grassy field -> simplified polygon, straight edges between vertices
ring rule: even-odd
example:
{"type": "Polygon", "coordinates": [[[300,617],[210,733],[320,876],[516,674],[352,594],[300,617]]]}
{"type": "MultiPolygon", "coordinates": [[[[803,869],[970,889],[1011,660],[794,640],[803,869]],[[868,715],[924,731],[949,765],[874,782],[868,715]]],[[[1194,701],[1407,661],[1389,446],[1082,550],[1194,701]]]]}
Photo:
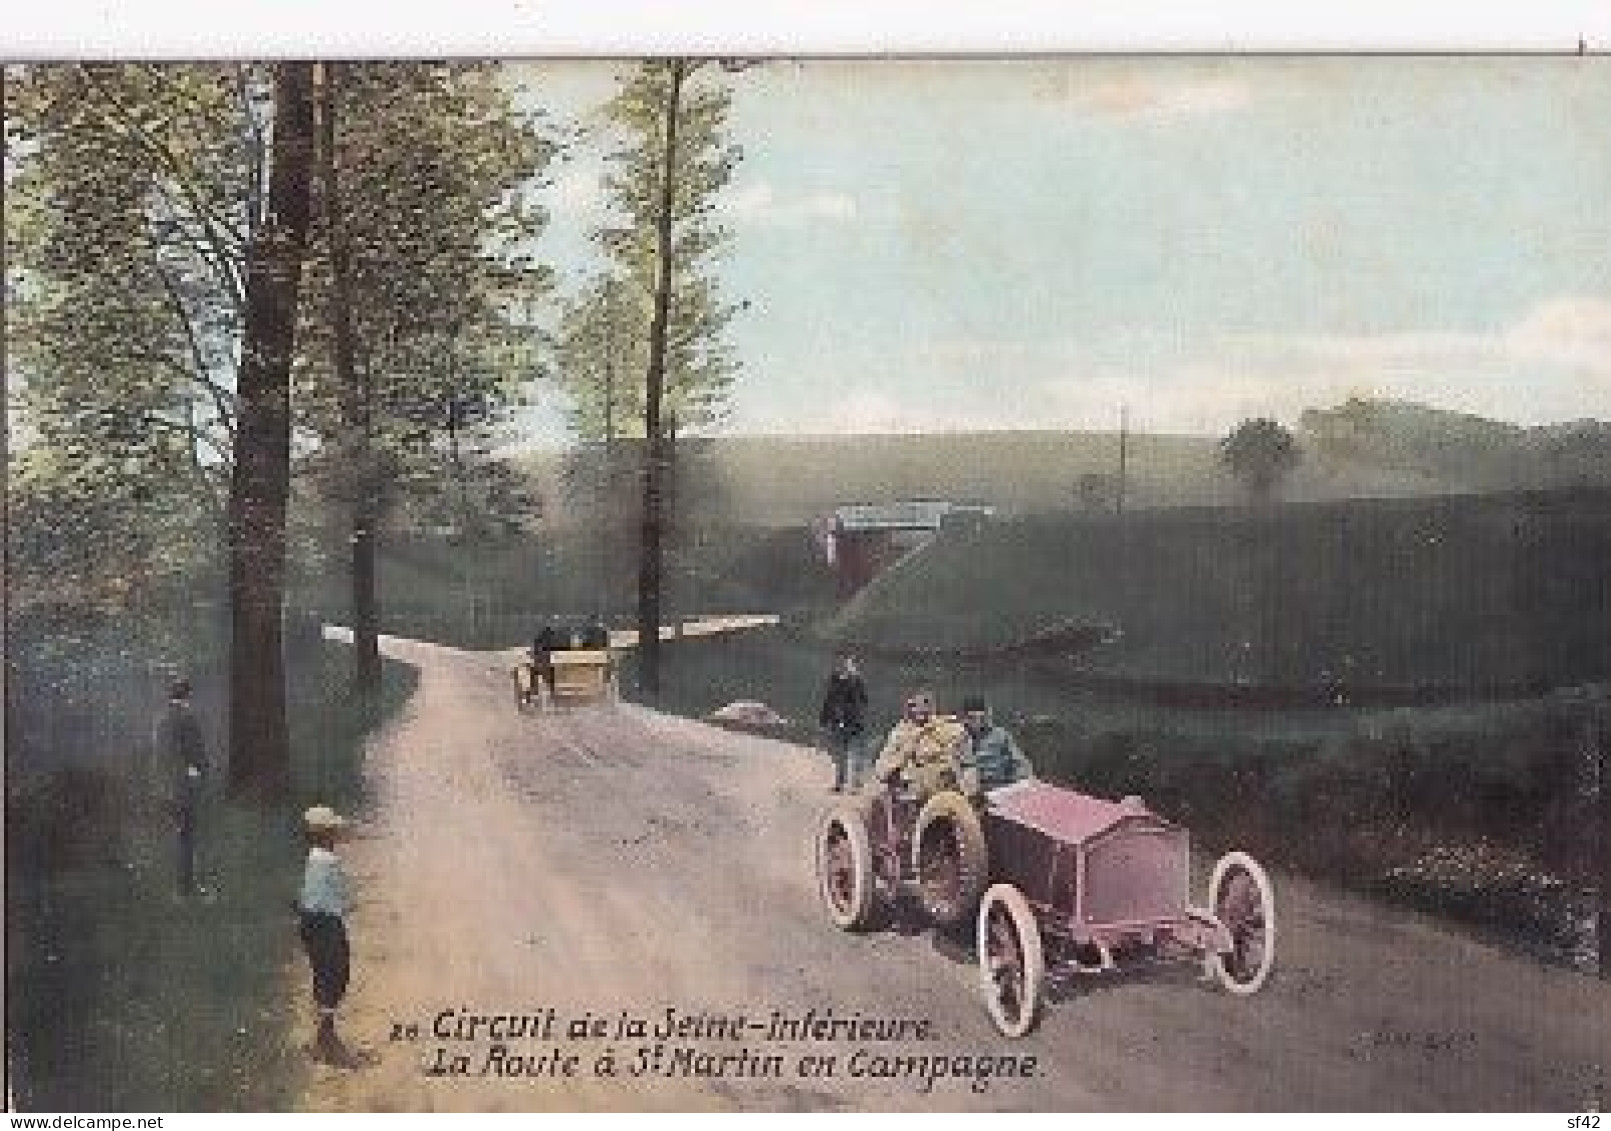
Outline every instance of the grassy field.
{"type": "Polygon", "coordinates": [[[1332,502],[1267,508],[1189,508],[1104,516],[1038,516],[949,527],[937,540],[875,581],[825,626],[829,640],[865,645],[946,648],[997,645],[1027,637],[1064,621],[1119,627],[1123,636],[1084,657],[1086,674],[1164,685],[1270,688],[1348,696],[1523,693],[1611,676],[1611,493],[1585,490],[1550,493],[1332,502]]]}
{"type": "Polygon", "coordinates": [[[202,810],[199,859],[204,882],[217,893],[212,902],[180,902],[173,897],[172,826],[151,807],[126,758],[90,759],[68,769],[39,770],[8,788],[8,1014],[11,1079],[16,1106],[27,1111],[136,1111],[282,1110],[296,1097],[305,1062],[290,1024],[287,974],[301,958],[289,905],[299,882],[302,849],[297,814],[316,798],[348,809],[362,805],[359,755],[364,736],[408,695],[412,671],[388,664],[381,702],[357,711],[344,694],[346,655],[329,645],[321,662],[299,672],[293,702],[293,798],[271,809],[226,802],[215,789],[202,810]]]}
{"type": "MultiPolygon", "coordinates": [[[[1611,750],[1611,710],[1604,689],[1514,701],[1407,708],[1328,707],[1266,710],[1170,707],[1091,689],[1076,689],[1032,664],[963,662],[937,655],[908,661],[863,658],[872,697],[873,732],[885,733],[909,688],[932,687],[944,709],[954,709],[965,694],[984,693],[1045,777],[1100,796],[1143,795],[1157,810],[1187,826],[1204,852],[1244,848],[1275,867],[1456,919],[1555,961],[1591,968],[1596,948],[1592,917],[1602,858],[1597,807],[1600,751],[1611,750]]],[[[810,743],[821,689],[834,653],[811,637],[781,630],[673,644],[666,667],[665,704],[695,718],[736,699],[759,699],[792,721],[784,734],[810,743]]]]}

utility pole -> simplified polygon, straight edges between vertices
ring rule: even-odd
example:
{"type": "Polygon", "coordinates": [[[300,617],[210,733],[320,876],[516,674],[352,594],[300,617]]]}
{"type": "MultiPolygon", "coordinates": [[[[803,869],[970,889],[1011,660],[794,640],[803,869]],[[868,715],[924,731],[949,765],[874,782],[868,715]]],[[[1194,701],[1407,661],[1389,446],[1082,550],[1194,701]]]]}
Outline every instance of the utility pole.
{"type": "Polygon", "coordinates": [[[1117,484],[1115,499],[1115,514],[1123,514],[1127,487],[1128,441],[1128,407],[1121,404],[1118,456],[1117,484]]]}

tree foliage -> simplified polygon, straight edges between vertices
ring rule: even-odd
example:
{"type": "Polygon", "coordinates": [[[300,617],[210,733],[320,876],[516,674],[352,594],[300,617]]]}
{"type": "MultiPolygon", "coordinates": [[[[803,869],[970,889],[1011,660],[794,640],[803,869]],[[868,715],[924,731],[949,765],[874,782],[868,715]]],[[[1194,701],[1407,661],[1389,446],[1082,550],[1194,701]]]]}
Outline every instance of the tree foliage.
{"type": "Polygon", "coordinates": [[[1302,461],[1302,451],[1292,433],[1277,421],[1267,418],[1253,418],[1242,422],[1220,442],[1219,453],[1221,461],[1242,484],[1254,501],[1262,502],[1270,499],[1284,480],[1302,461]]]}
{"type": "Polygon", "coordinates": [[[603,440],[608,418],[619,436],[645,437],[645,374],[662,258],[658,234],[663,220],[669,220],[670,289],[665,340],[663,411],[689,433],[716,425],[725,417],[737,362],[724,334],[742,304],[723,301],[713,267],[732,235],[717,217],[718,196],[731,179],[743,151],[725,137],[732,92],[697,61],[672,59],[647,62],[630,72],[604,110],[605,138],[610,145],[603,187],[612,215],[593,235],[606,263],[603,269],[568,306],[559,341],[559,379],[573,400],[571,423],[583,441],[603,440]],[[669,155],[670,184],[666,185],[668,116],[675,115],[675,151],[669,155]],[[623,388],[619,378],[628,372],[637,377],[623,388]]]}
{"type": "Polygon", "coordinates": [[[15,375],[12,404],[32,441],[12,456],[13,490],[22,517],[65,500],[74,518],[46,558],[32,554],[39,542],[20,530],[20,576],[73,591],[136,594],[153,578],[147,542],[161,546],[170,566],[180,554],[204,560],[217,545],[234,430],[234,385],[245,296],[244,250],[261,218],[268,93],[263,69],[237,64],[185,66],[82,64],[17,68],[7,84],[6,125],[16,173],[7,189],[8,320],[15,375]]]}
{"type": "MultiPolygon", "coordinates": [[[[9,408],[23,440],[10,454],[11,490],[18,520],[56,516],[54,531],[13,523],[13,578],[22,597],[101,592],[101,601],[129,601],[164,577],[175,587],[218,559],[234,445],[248,245],[264,220],[272,111],[270,67],[253,64],[37,64],[7,70],[7,312],[13,375],[9,408]]],[[[533,115],[516,111],[492,64],[346,64],[343,220],[352,243],[361,358],[374,395],[375,460],[356,461],[329,363],[329,254],[323,225],[316,225],[304,282],[294,401],[296,467],[324,498],[343,506],[368,491],[462,527],[491,511],[495,527],[531,510],[535,501],[518,477],[493,458],[503,421],[536,370],[536,308],[552,281],[530,254],[544,217],[532,189],[553,149],[533,115]]]]}
{"type": "MultiPolygon", "coordinates": [[[[509,523],[534,502],[518,475],[493,457],[501,425],[535,371],[537,305],[552,283],[530,252],[545,217],[530,194],[553,149],[531,116],[517,111],[492,64],[343,64],[343,111],[330,156],[346,174],[341,191],[314,198],[313,66],[311,64],[40,65],[7,72],[7,297],[19,379],[11,409],[26,441],[12,456],[14,576],[36,580],[39,597],[128,608],[162,584],[179,593],[228,546],[235,636],[233,707],[247,708],[250,688],[275,686],[292,468],[325,497],[374,519],[398,498],[446,511],[461,529],[488,512],[509,523]],[[347,373],[332,379],[331,266],[338,232],[348,269],[347,373]],[[285,377],[295,351],[295,389],[285,377]]],[[[257,752],[237,750],[244,778],[276,790],[284,711],[262,695],[240,732],[261,739],[257,752]]]]}
{"type": "Polygon", "coordinates": [[[728,184],[742,152],[725,137],[731,94],[699,61],[673,58],[645,62],[628,73],[603,111],[612,147],[606,159],[604,190],[612,216],[593,233],[606,265],[565,311],[559,343],[559,378],[572,397],[571,424],[583,441],[602,448],[604,471],[595,488],[603,500],[612,500],[619,439],[630,439],[641,456],[640,480],[638,613],[643,687],[651,697],[657,692],[663,558],[677,435],[695,435],[723,420],[737,363],[724,334],[739,306],[721,299],[713,265],[731,235],[715,216],[719,193],[728,184]]]}
{"type": "Polygon", "coordinates": [[[328,69],[335,83],[334,161],[340,172],[339,199],[320,199],[321,216],[336,220],[317,229],[298,385],[303,425],[311,437],[305,464],[334,501],[373,498],[383,510],[401,504],[473,525],[491,507],[493,524],[517,521],[533,501],[491,460],[504,422],[538,372],[537,311],[553,285],[551,271],[535,259],[533,247],[548,219],[532,190],[556,148],[536,117],[516,109],[494,63],[345,63],[328,69]],[[332,232],[340,232],[349,269],[356,390],[337,380],[332,363],[332,232]]]}

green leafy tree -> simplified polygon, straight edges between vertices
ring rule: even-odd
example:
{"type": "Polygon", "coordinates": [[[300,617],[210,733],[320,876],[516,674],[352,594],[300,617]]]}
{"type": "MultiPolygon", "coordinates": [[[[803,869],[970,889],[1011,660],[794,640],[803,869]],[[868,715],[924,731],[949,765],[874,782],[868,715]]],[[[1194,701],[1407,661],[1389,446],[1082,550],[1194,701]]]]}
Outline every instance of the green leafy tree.
{"type": "MultiPolygon", "coordinates": [[[[7,530],[43,594],[126,610],[162,587],[186,593],[227,544],[237,613],[250,604],[252,626],[237,625],[236,641],[258,640],[234,677],[273,696],[278,648],[264,635],[279,621],[290,488],[281,452],[316,484],[351,502],[358,530],[374,530],[393,498],[504,518],[533,503],[521,480],[493,456],[502,421],[534,356],[531,305],[542,280],[525,249],[540,214],[523,187],[545,152],[526,126],[509,124],[508,99],[489,65],[352,66],[338,163],[348,175],[325,184],[311,150],[282,115],[284,67],[229,65],[30,66],[7,88],[8,170],[8,323],[16,346],[16,419],[30,441],[9,458],[20,525],[7,530]],[[320,207],[298,302],[286,286],[296,265],[279,252],[295,247],[267,183],[280,155],[272,143],[293,138],[302,180],[320,207]],[[347,365],[333,364],[333,231],[344,231],[348,279],[347,365]],[[296,313],[296,396],[287,401],[277,374],[296,313]],[[256,338],[247,333],[253,297],[260,299],[256,338]],[[322,208],[326,198],[341,201],[340,217],[322,208]]],[[[257,785],[274,790],[273,754],[232,758],[257,785]]],[[[232,728],[275,748],[283,731],[272,720],[241,725],[232,728]]]]}
{"type": "Polygon", "coordinates": [[[370,690],[379,685],[379,612],[375,564],[383,525],[395,512],[471,535],[512,528],[535,510],[536,500],[519,475],[494,454],[501,428],[537,370],[539,336],[533,313],[552,286],[551,274],[530,252],[547,219],[530,191],[555,150],[536,116],[517,111],[494,63],[329,63],[322,68],[319,226],[299,389],[304,421],[318,442],[306,462],[327,498],[347,514],[357,683],[370,690]]]}
{"type": "Polygon", "coordinates": [[[693,434],[722,420],[737,362],[723,334],[739,306],[722,301],[712,267],[730,235],[714,216],[717,197],[730,180],[741,152],[725,138],[731,94],[702,61],[673,58],[644,62],[624,78],[603,114],[618,144],[609,156],[604,188],[614,216],[594,234],[608,266],[571,309],[560,339],[561,378],[576,404],[571,420],[583,441],[614,445],[616,436],[636,439],[642,461],[639,533],[638,610],[641,675],[645,691],[652,699],[659,691],[659,650],[668,490],[677,433],[693,434]],[[634,369],[642,375],[632,386],[617,385],[619,374],[634,369]]]}
{"type": "Polygon", "coordinates": [[[290,443],[289,372],[308,210],[311,150],[310,69],[304,64],[163,66],[142,65],[29,66],[18,75],[15,122],[20,161],[14,188],[23,205],[13,237],[19,275],[7,285],[19,297],[16,323],[22,384],[18,407],[34,440],[20,457],[31,504],[86,490],[74,508],[77,549],[66,561],[87,566],[82,594],[117,594],[129,606],[153,586],[140,557],[169,531],[158,503],[195,518],[198,500],[214,523],[190,545],[204,562],[221,540],[225,544],[231,617],[231,788],[274,795],[287,785],[287,757],[281,636],[290,443]],[[115,551],[98,560],[86,556],[104,545],[115,551]]]}
{"type": "Polygon", "coordinates": [[[12,456],[13,491],[22,515],[49,515],[67,500],[75,520],[58,529],[48,558],[28,556],[43,543],[18,527],[22,593],[59,590],[130,608],[190,579],[217,557],[236,428],[235,384],[246,299],[245,249],[262,220],[270,90],[267,70],[249,66],[42,65],[14,69],[7,85],[6,121],[12,177],[6,207],[8,324],[13,363],[12,403],[30,441],[12,456]]]}
{"type": "Polygon", "coordinates": [[[601,610],[619,602],[622,563],[630,561],[635,534],[631,522],[639,501],[633,497],[638,478],[630,470],[642,463],[646,314],[644,297],[619,276],[599,275],[584,292],[565,303],[560,316],[555,377],[569,395],[568,422],[579,443],[565,458],[561,481],[574,512],[587,515],[595,605],[601,610]]]}
{"type": "Polygon", "coordinates": [[[1267,418],[1254,418],[1242,422],[1219,443],[1219,459],[1237,479],[1255,502],[1264,503],[1271,499],[1285,479],[1302,461],[1302,453],[1292,433],[1277,421],[1267,418]]]}

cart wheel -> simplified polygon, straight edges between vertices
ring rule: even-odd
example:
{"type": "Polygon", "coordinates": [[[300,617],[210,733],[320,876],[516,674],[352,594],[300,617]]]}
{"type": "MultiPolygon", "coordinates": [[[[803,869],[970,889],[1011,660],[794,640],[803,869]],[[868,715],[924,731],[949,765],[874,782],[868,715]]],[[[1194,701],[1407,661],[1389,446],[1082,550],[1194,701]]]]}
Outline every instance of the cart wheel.
{"type": "Polygon", "coordinates": [[[984,895],[977,917],[977,948],[981,980],[986,1006],[999,1032],[1014,1039],[1028,1033],[1036,1023],[1044,978],[1044,960],[1039,927],[1023,895],[1012,885],[1003,883],[992,886],[984,895]]]}
{"type": "Polygon", "coordinates": [[[851,931],[863,928],[870,922],[875,903],[872,853],[866,824],[860,812],[848,806],[840,805],[829,810],[823,817],[818,830],[816,860],[820,895],[832,922],[841,929],[851,931]]]}
{"type": "Polygon", "coordinates": [[[1220,858],[1213,871],[1208,888],[1208,907],[1231,934],[1233,949],[1225,954],[1214,953],[1209,956],[1210,969],[1228,992],[1239,995],[1252,994],[1262,987],[1272,969],[1275,953],[1276,923],[1272,885],[1262,867],[1244,852],[1231,852],[1220,858]]]}
{"type": "Polygon", "coordinates": [[[918,814],[912,839],[912,872],[917,878],[919,899],[928,918],[945,927],[961,922],[973,913],[988,876],[986,843],[978,814],[966,797],[951,790],[931,796],[918,814]]]}

